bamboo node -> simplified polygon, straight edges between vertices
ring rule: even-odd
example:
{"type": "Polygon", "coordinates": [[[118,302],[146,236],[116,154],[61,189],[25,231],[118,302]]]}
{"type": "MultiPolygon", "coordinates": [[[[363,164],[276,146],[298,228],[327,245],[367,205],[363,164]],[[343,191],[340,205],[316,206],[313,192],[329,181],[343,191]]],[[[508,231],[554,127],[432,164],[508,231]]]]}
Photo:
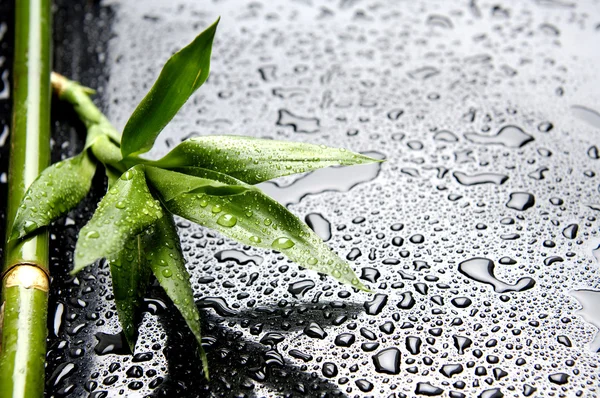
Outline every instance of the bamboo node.
{"type": "Polygon", "coordinates": [[[19,264],[10,269],[5,276],[5,282],[4,284],[5,288],[16,286],[20,286],[29,289],[37,289],[45,292],[49,292],[49,279],[47,274],[40,268],[34,265],[24,264],[19,264]]]}

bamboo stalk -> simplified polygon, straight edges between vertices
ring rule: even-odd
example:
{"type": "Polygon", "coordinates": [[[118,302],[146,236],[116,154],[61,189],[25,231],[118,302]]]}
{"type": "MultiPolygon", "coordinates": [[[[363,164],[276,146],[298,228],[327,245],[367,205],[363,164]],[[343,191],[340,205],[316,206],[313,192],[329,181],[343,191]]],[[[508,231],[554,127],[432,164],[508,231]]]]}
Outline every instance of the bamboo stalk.
{"type": "MultiPolygon", "coordinates": [[[[7,231],[10,231],[17,209],[29,186],[50,162],[50,120],[51,14],[51,0],[17,0],[15,6],[15,51],[13,73],[13,113],[9,170],[7,210],[7,231]]],[[[46,326],[49,283],[48,270],[48,233],[43,231],[23,241],[7,243],[2,271],[2,314],[0,357],[0,398],[43,397],[47,330],[46,326]]]]}

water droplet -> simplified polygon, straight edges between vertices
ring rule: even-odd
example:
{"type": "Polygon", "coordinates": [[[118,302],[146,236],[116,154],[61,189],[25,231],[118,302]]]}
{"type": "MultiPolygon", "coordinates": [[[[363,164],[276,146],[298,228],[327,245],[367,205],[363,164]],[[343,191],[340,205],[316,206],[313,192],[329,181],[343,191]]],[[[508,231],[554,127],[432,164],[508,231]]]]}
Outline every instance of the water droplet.
{"type": "Polygon", "coordinates": [[[130,170],[129,170],[122,174],[120,178],[125,181],[130,180],[132,179],[135,173],[134,171],[130,170]]]}
{"type": "Polygon", "coordinates": [[[365,379],[360,379],[355,381],[356,386],[363,392],[367,392],[371,391],[374,387],[374,385],[372,383],[365,379]]]}
{"type": "Polygon", "coordinates": [[[331,239],[331,226],[328,220],[324,216],[319,213],[310,213],[305,217],[305,221],[310,228],[324,241],[326,242],[331,239]]]}
{"type": "Polygon", "coordinates": [[[453,133],[447,130],[443,130],[438,132],[434,135],[434,140],[438,141],[451,143],[456,142],[458,141],[458,137],[453,133]]]}
{"type": "Polygon", "coordinates": [[[335,337],[335,343],[337,346],[344,347],[349,347],[355,342],[355,338],[354,334],[348,333],[342,333],[335,337]]]}
{"type": "Polygon", "coordinates": [[[272,247],[277,250],[283,250],[288,249],[294,246],[295,245],[293,241],[285,237],[279,237],[281,238],[277,238],[272,244],[272,247]]]}
{"type": "Polygon", "coordinates": [[[361,279],[363,279],[369,282],[374,283],[378,280],[381,274],[380,273],[376,268],[368,267],[363,267],[361,273],[361,279]]]}
{"type": "Polygon", "coordinates": [[[456,297],[451,300],[451,302],[455,307],[460,308],[465,308],[469,307],[472,303],[472,302],[469,298],[465,297],[456,297]]]}
{"type": "Polygon", "coordinates": [[[435,396],[442,395],[444,391],[443,389],[433,385],[427,382],[418,382],[415,391],[416,394],[420,395],[431,396],[435,396]]]}
{"type": "Polygon", "coordinates": [[[455,348],[457,349],[459,354],[464,354],[464,350],[468,348],[472,345],[472,340],[465,336],[453,335],[453,340],[455,348]]]}
{"type": "MultiPolygon", "coordinates": [[[[597,310],[600,308],[600,291],[581,289],[579,290],[575,290],[569,293],[581,304],[582,308],[579,313],[586,321],[600,330],[600,311],[597,310]]],[[[600,331],[597,330],[594,338],[592,342],[590,342],[590,348],[592,352],[600,352],[600,331]]]]}
{"type": "Polygon", "coordinates": [[[439,372],[446,377],[450,378],[454,375],[459,374],[463,371],[464,367],[460,364],[445,364],[447,365],[443,365],[439,372]]]}
{"type": "Polygon", "coordinates": [[[549,381],[555,384],[562,385],[567,384],[569,380],[569,375],[565,373],[562,373],[558,372],[560,373],[555,373],[548,376],[549,381]]]}
{"type": "Polygon", "coordinates": [[[502,293],[514,291],[517,292],[524,291],[532,288],[535,284],[535,282],[532,278],[526,277],[521,278],[513,285],[501,281],[496,278],[494,274],[495,265],[491,260],[484,258],[472,258],[472,259],[461,262],[458,269],[460,273],[476,281],[492,285],[494,289],[497,293],[502,293]]]}
{"type": "Polygon", "coordinates": [[[250,263],[253,263],[257,265],[261,265],[264,260],[261,256],[251,256],[239,250],[230,249],[228,250],[223,250],[215,253],[214,257],[220,262],[233,261],[238,264],[243,265],[250,263]]]}
{"type": "Polygon", "coordinates": [[[327,335],[327,334],[320,325],[315,322],[310,322],[304,329],[304,333],[308,336],[312,338],[324,339],[327,335]]]}
{"type": "Polygon", "coordinates": [[[532,207],[535,203],[535,199],[533,195],[529,193],[525,192],[514,192],[510,193],[509,200],[506,204],[506,207],[520,211],[524,211],[532,207]]]}
{"type": "MultiPolygon", "coordinates": [[[[237,217],[234,216],[230,214],[223,214],[217,219],[217,223],[222,226],[230,228],[236,225],[237,223],[237,217]]],[[[213,213],[215,209],[213,207],[213,213]]]]}
{"type": "Polygon", "coordinates": [[[331,362],[324,362],[322,368],[322,372],[325,377],[330,378],[336,377],[338,373],[338,369],[335,363],[331,362]]]}
{"type": "Polygon", "coordinates": [[[395,375],[400,373],[401,354],[399,349],[393,347],[382,350],[372,357],[375,368],[377,372],[382,373],[395,375]]]}
{"type": "Polygon", "coordinates": [[[319,119],[310,117],[304,117],[296,115],[289,111],[284,109],[280,109],[278,113],[278,119],[276,123],[279,126],[288,126],[292,127],[293,131],[299,133],[303,133],[310,134],[318,132],[320,123],[319,119]]]}
{"type": "Polygon", "coordinates": [[[297,298],[302,297],[310,290],[314,288],[316,284],[312,280],[308,279],[297,281],[290,284],[288,290],[293,296],[297,298]]]}
{"type": "Polygon", "coordinates": [[[98,231],[93,230],[88,232],[87,232],[85,236],[88,239],[96,239],[100,237],[100,235],[98,231]]]}
{"type": "Polygon", "coordinates": [[[114,354],[118,354],[122,355],[126,354],[130,354],[128,346],[125,340],[125,337],[123,333],[115,334],[108,334],[100,332],[95,334],[98,341],[97,345],[94,347],[94,351],[99,355],[114,354]]]}
{"type": "Polygon", "coordinates": [[[399,303],[397,305],[398,308],[403,309],[410,309],[414,306],[415,302],[415,301],[413,297],[412,292],[405,292],[401,294],[401,299],[399,303]]]}
{"type": "Polygon", "coordinates": [[[519,148],[534,140],[532,136],[526,133],[520,128],[516,126],[509,125],[501,128],[497,134],[493,136],[485,135],[477,133],[466,133],[465,138],[472,142],[480,144],[497,144],[512,148],[519,148]]]}
{"type": "Polygon", "coordinates": [[[236,312],[230,308],[226,300],[221,297],[205,297],[196,302],[197,308],[211,308],[215,310],[219,316],[232,316],[236,315],[236,312]]]}
{"type": "Polygon", "coordinates": [[[574,239],[576,238],[579,226],[576,224],[569,224],[562,232],[563,236],[566,238],[570,239],[574,239]]]}
{"type": "Polygon", "coordinates": [[[457,171],[452,174],[461,185],[470,186],[484,184],[491,184],[502,185],[508,180],[508,176],[503,174],[493,173],[484,173],[469,175],[465,173],[457,171]]]}

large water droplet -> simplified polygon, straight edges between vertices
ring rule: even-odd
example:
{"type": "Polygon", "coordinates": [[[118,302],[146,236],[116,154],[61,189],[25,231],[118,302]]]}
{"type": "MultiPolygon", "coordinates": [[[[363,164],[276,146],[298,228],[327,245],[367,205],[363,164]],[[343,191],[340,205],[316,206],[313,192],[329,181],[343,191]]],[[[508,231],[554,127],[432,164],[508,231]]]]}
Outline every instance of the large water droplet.
{"type": "Polygon", "coordinates": [[[278,119],[276,123],[279,126],[288,126],[292,127],[293,131],[299,133],[305,133],[309,134],[318,132],[320,123],[319,119],[311,117],[304,117],[296,115],[289,111],[284,109],[280,109],[278,113],[278,119]]]}
{"type": "Polygon", "coordinates": [[[464,275],[476,281],[492,285],[494,289],[497,293],[503,293],[513,291],[518,292],[530,289],[535,285],[535,281],[532,278],[526,277],[521,278],[513,285],[501,281],[496,278],[494,273],[495,264],[490,260],[485,258],[474,258],[460,263],[458,270],[464,275]]]}
{"type": "Polygon", "coordinates": [[[279,250],[283,250],[288,249],[294,246],[295,245],[293,241],[285,237],[280,237],[273,241],[272,246],[274,249],[279,250]]]}
{"type": "MultiPolygon", "coordinates": [[[[581,304],[582,308],[579,312],[584,319],[589,323],[593,325],[600,330],[600,311],[597,310],[600,308],[600,291],[580,289],[582,290],[575,290],[569,293],[581,304]]],[[[592,352],[600,352],[600,331],[597,331],[595,336],[592,342],[590,342],[590,348],[592,352]]]]}
{"type": "MultiPolygon", "coordinates": [[[[237,217],[234,216],[230,214],[222,214],[217,220],[217,224],[218,224],[225,227],[230,228],[236,225],[237,221],[237,217]]],[[[214,207],[213,210],[214,212],[214,207]]]]}
{"type": "Polygon", "coordinates": [[[315,283],[311,280],[310,279],[307,279],[298,281],[295,282],[290,284],[288,290],[294,297],[303,297],[305,293],[315,287],[315,283]]]}
{"type": "Polygon", "coordinates": [[[503,174],[495,173],[484,173],[469,175],[462,172],[458,171],[453,173],[453,175],[458,182],[463,185],[468,186],[478,185],[485,184],[491,184],[502,185],[508,180],[508,176],[503,174]]]}
{"type": "Polygon", "coordinates": [[[395,375],[400,373],[401,354],[399,349],[393,347],[382,350],[372,357],[375,368],[377,372],[395,375]]]}
{"type": "Polygon", "coordinates": [[[520,211],[524,211],[532,207],[535,203],[535,199],[533,195],[529,193],[525,192],[514,192],[510,194],[509,200],[506,204],[506,207],[520,211]]]}
{"type": "Polygon", "coordinates": [[[482,144],[497,144],[513,148],[519,148],[534,140],[532,136],[526,133],[520,128],[516,126],[509,125],[501,128],[497,134],[493,136],[485,135],[477,133],[466,133],[465,138],[472,142],[482,144]]]}

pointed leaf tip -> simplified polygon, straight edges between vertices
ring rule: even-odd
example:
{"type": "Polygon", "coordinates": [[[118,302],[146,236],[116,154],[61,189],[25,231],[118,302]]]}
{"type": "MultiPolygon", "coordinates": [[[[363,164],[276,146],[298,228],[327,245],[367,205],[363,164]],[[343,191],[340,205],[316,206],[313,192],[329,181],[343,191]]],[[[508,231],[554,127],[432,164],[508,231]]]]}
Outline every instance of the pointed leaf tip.
{"type": "Polygon", "coordinates": [[[132,155],[144,153],[151,149],[158,135],[189,98],[207,79],[210,71],[210,62],[213,40],[220,17],[188,45],[176,53],[167,61],[153,86],[132,114],[123,131],[121,150],[123,158],[132,155]]]}
{"type": "Polygon", "coordinates": [[[339,281],[361,290],[366,289],[349,265],[335,254],[308,226],[286,208],[257,189],[240,181],[234,186],[216,189],[202,181],[206,179],[217,178],[222,182],[236,179],[210,170],[195,168],[198,176],[196,185],[190,184],[188,178],[194,178],[172,171],[160,170],[164,177],[160,178],[148,177],[159,193],[166,192],[171,199],[163,201],[166,208],[173,213],[219,232],[244,244],[278,251],[302,267],[332,276],[339,281]],[[181,182],[180,189],[175,190],[171,183],[181,182]]]}
{"type": "Polygon", "coordinates": [[[142,236],[145,260],[147,265],[153,272],[157,280],[181,314],[196,339],[205,376],[208,378],[208,364],[205,353],[202,347],[200,315],[194,300],[193,291],[189,279],[189,275],[185,266],[185,260],[182,252],[176,227],[172,216],[167,210],[163,210],[165,216],[159,220],[147,231],[142,236]]]}
{"type": "Polygon", "coordinates": [[[149,161],[148,164],[169,169],[175,169],[183,167],[199,167],[214,170],[231,176],[249,184],[255,184],[283,176],[306,172],[330,166],[347,166],[378,162],[382,160],[348,150],[300,142],[281,141],[241,136],[226,135],[222,136],[205,136],[192,138],[181,143],[160,160],[156,161],[149,161]]]}

